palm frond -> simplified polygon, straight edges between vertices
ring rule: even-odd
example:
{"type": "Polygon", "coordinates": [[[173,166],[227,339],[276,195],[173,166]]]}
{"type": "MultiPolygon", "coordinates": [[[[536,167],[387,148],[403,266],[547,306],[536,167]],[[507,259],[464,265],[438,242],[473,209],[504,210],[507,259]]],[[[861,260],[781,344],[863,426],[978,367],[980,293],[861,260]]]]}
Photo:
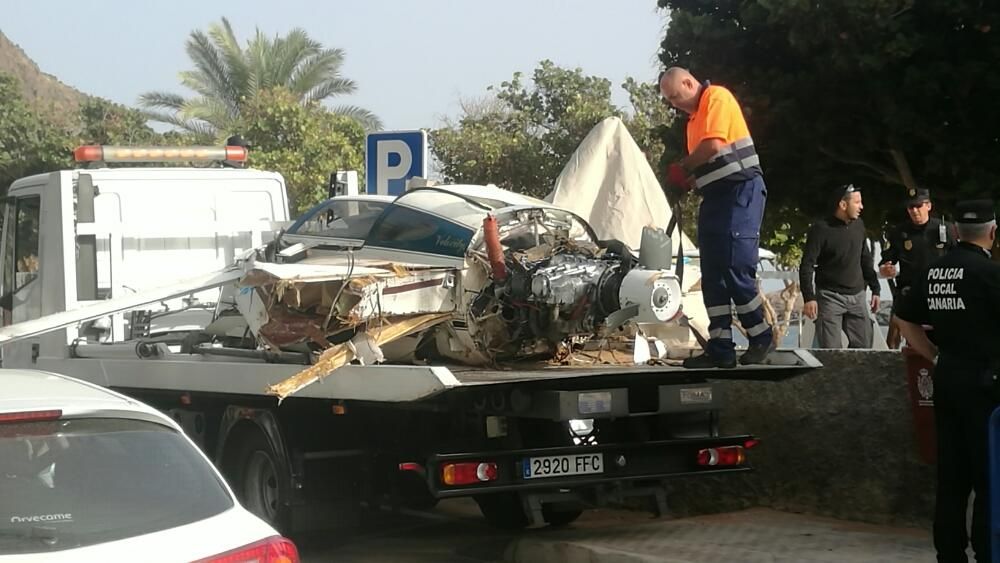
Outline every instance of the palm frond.
{"type": "Polygon", "coordinates": [[[202,96],[213,97],[219,97],[224,94],[216,90],[205,77],[201,71],[196,70],[179,71],[178,75],[181,85],[189,89],[202,96]]]}
{"type": "Polygon", "coordinates": [[[144,107],[154,109],[166,109],[178,111],[183,107],[185,100],[182,95],[166,92],[151,91],[139,95],[139,104],[144,107]]]}
{"type": "Polygon", "coordinates": [[[205,97],[191,99],[186,102],[180,114],[190,120],[196,120],[210,124],[214,130],[228,130],[239,117],[232,114],[229,107],[222,101],[215,98],[205,97]]]}
{"type": "Polygon", "coordinates": [[[320,102],[330,97],[352,93],[356,90],[356,86],[354,82],[348,79],[342,78],[332,78],[315,86],[304,94],[300,94],[300,98],[304,103],[315,102],[320,102]]]}
{"type": "Polygon", "coordinates": [[[356,120],[367,132],[382,130],[383,125],[380,119],[370,111],[360,107],[351,105],[342,105],[330,109],[333,113],[356,120]]]}
{"type": "Polygon", "coordinates": [[[271,80],[269,54],[272,49],[272,42],[258,29],[253,39],[248,43],[245,54],[250,72],[253,79],[254,88],[248,89],[247,96],[254,96],[261,90],[269,88],[273,86],[271,80]]]}
{"type": "Polygon", "coordinates": [[[196,30],[191,33],[186,45],[187,54],[195,64],[196,70],[182,73],[184,77],[194,84],[202,83],[196,87],[187,85],[204,96],[213,96],[225,101],[232,106],[235,102],[236,96],[229,78],[229,70],[222,54],[209,37],[203,32],[196,30]]]}
{"type": "Polygon", "coordinates": [[[193,134],[200,136],[211,137],[215,135],[215,129],[211,124],[204,122],[183,117],[180,113],[176,112],[172,113],[146,110],[141,112],[148,120],[163,123],[193,134]]]}
{"type": "Polygon", "coordinates": [[[228,72],[228,81],[232,90],[231,94],[234,98],[235,105],[239,106],[240,97],[246,95],[250,70],[243,51],[227,18],[223,17],[221,25],[217,24],[210,26],[209,35],[225,62],[228,72]]]}
{"type": "Polygon", "coordinates": [[[320,100],[330,96],[352,94],[357,88],[353,81],[341,78],[339,70],[345,56],[341,49],[330,49],[321,52],[302,61],[295,70],[288,84],[290,90],[308,101],[315,100],[320,100]],[[321,97],[309,96],[310,91],[316,89],[324,85],[325,94],[321,97]]]}
{"type": "Polygon", "coordinates": [[[297,70],[302,64],[322,51],[322,45],[308,36],[302,29],[296,28],[291,31],[283,38],[276,39],[274,43],[271,57],[274,64],[272,69],[274,83],[288,87],[297,70]]]}

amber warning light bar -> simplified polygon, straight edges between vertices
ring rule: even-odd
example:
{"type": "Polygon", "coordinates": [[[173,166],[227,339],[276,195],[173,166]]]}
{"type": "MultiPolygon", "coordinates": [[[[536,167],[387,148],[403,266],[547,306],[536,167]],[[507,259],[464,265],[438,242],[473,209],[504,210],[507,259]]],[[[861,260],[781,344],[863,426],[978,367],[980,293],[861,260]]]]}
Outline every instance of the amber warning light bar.
{"type": "Polygon", "coordinates": [[[78,162],[204,162],[227,161],[246,162],[248,153],[246,147],[236,146],[226,146],[222,147],[202,146],[187,147],[141,146],[85,145],[74,149],[74,159],[78,162]]]}

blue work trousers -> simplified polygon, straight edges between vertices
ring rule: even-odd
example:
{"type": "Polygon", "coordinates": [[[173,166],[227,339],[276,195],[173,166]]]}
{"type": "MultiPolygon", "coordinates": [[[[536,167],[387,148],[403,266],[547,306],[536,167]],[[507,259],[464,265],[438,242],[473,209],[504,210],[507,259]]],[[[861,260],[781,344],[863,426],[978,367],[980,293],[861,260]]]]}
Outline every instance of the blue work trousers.
{"type": "Polygon", "coordinates": [[[764,318],[762,303],[756,283],[760,229],[767,193],[763,178],[759,175],[744,181],[717,181],[705,187],[698,220],[698,236],[703,297],[710,321],[707,353],[714,358],[727,359],[735,357],[735,347],[732,337],[732,314],[733,306],[752,345],[768,345],[772,338],[772,329],[764,318]]]}

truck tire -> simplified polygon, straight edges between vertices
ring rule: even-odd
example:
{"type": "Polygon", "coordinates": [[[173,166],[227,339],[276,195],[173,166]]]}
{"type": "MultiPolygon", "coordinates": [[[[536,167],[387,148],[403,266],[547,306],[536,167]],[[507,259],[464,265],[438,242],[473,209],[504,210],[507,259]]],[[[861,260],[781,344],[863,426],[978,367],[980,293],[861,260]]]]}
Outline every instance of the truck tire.
{"type": "Polygon", "coordinates": [[[289,477],[283,469],[278,456],[264,435],[258,431],[251,431],[244,434],[235,446],[231,469],[231,484],[242,505],[248,510],[269,523],[281,533],[290,533],[290,513],[287,501],[289,477]]]}

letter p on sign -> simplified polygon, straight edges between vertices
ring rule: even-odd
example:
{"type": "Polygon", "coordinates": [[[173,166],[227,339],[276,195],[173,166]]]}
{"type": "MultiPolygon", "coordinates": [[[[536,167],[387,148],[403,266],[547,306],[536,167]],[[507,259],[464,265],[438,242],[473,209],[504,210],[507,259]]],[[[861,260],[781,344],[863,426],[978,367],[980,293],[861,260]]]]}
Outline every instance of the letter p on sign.
{"type": "Polygon", "coordinates": [[[427,177],[428,147],[426,131],[394,131],[371,133],[366,138],[366,190],[367,194],[390,195],[399,195],[404,192],[407,180],[416,177],[427,177]]]}

